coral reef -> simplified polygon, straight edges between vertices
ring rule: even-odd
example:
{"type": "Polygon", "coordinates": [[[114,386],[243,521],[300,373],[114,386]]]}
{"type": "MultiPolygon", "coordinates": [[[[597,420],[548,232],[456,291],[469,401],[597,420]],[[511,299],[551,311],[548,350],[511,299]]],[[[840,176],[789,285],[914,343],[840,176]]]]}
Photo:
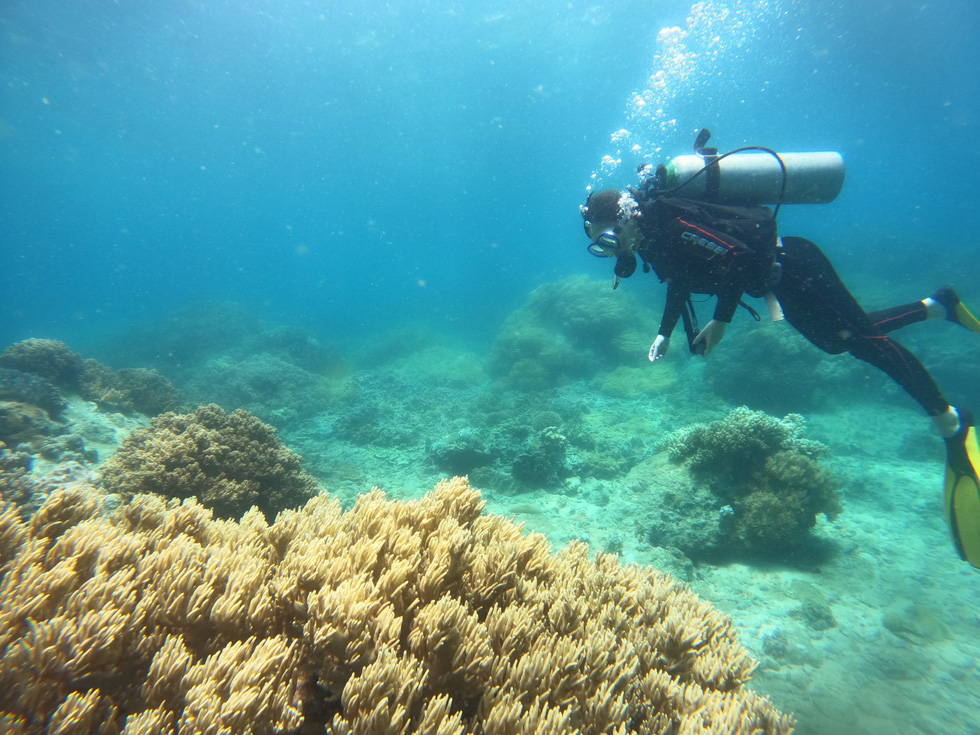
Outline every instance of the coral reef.
{"type": "Polygon", "coordinates": [[[56,340],[31,338],[8,346],[0,355],[0,367],[12,369],[36,375],[58,386],[69,388],[77,388],[83,372],[83,358],[62,342],[56,340]]]}
{"type": "MultiPolygon", "coordinates": [[[[118,364],[137,364],[158,369],[177,385],[182,396],[193,405],[215,402],[229,410],[243,408],[280,429],[313,416],[325,406],[324,381],[340,379],[348,373],[349,368],[336,346],[322,341],[306,329],[289,326],[267,327],[242,306],[228,303],[207,303],[185,307],[157,324],[141,324],[139,331],[102,346],[99,354],[118,364]]],[[[174,405],[164,410],[178,410],[174,405]]]]}
{"type": "Polygon", "coordinates": [[[16,444],[23,444],[34,442],[55,432],[58,428],[48,418],[47,414],[39,407],[28,403],[0,400],[0,441],[16,444]]]}
{"type": "Polygon", "coordinates": [[[532,488],[554,487],[572,472],[569,457],[569,442],[559,429],[562,419],[552,412],[542,412],[532,416],[531,420],[543,416],[554,421],[553,425],[548,425],[538,428],[533,424],[521,424],[521,432],[514,426],[499,427],[497,431],[465,427],[431,443],[429,450],[430,457],[441,470],[462,474],[475,472],[488,478],[494,477],[499,488],[517,490],[532,488]]]}
{"type": "Polygon", "coordinates": [[[133,364],[155,367],[174,379],[182,389],[188,376],[196,372],[200,366],[217,355],[232,353],[239,354],[240,348],[262,332],[261,320],[240,304],[211,301],[191,304],[175,311],[156,323],[142,322],[129,333],[125,333],[100,348],[99,355],[111,364],[133,364]]]}
{"type": "Polygon", "coordinates": [[[431,458],[440,469],[457,474],[466,474],[477,468],[489,466],[493,463],[494,457],[492,451],[483,437],[481,432],[469,427],[454,432],[431,443],[429,450],[431,458]]]}
{"type": "Polygon", "coordinates": [[[93,359],[85,359],[60,341],[44,339],[30,339],[8,346],[0,355],[0,399],[22,401],[45,409],[52,418],[57,418],[64,409],[65,404],[55,386],[112,410],[128,413],[135,411],[151,416],[170,410],[176,410],[183,404],[179,393],[169,380],[154,370],[124,368],[117,372],[93,359]]]}
{"type": "Polygon", "coordinates": [[[183,403],[180,393],[169,380],[155,370],[140,368],[124,368],[116,371],[92,359],[86,359],[78,393],[84,398],[98,404],[101,408],[128,414],[136,412],[152,417],[164,412],[179,410],[183,403]]]}
{"type": "Polygon", "coordinates": [[[286,511],[270,526],[258,512],[247,513],[240,523],[214,520],[202,505],[141,496],[104,518],[95,499],[79,490],[55,493],[28,524],[10,504],[0,509],[0,721],[11,735],[39,732],[172,735],[177,732],[252,733],[418,733],[502,735],[512,733],[752,733],[789,734],[794,722],[743,686],[756,665],[738,643],[729,621],[665,575],[602,555],[592,560],[581,543],[552,556],[544,539],[500,517],[483,515],[481,497],[459,478],[441,484],[419,501],[391,502],[378,490],[362,496],[349,513],[325,495],[312,499],[302,511],[286,511]]]}
{"type": "Polygon", "coordinates": [[[512,316],[494,341],[489,367],[490,374],[502,379],[503,385],[511,389],[528,392],[548,389],[569,381],[586,377],[588,373],[587,359],[564,335],[536,325],[519,325],[511,322],[516,321],[512,316]]]}
{"type": "Polygon", "coordinates": [[[647,520],[644,531],[654,543],[673,543],[691,554],[721,549],[783,554],[808,542],[818,514],[834,519],[841,509],[836,478],[817,463],[817,458],[826,453],[826,446],[802,437],[804,418],[793,414],[780,419],[740,406],[719,421],[691,426],[670,434],[662,445],[674,464],[682,463],[698,487],[696,492],[668,491],[661,501],[669,507],[677,507],[690,516],[688,522],[701,527],[697,545],[679,541],[672,535],[666,539],[666,527],[684,528],[675,517],[658,523],[647,520]]]}
{"type": "Polygon", "coordinates": [[[656,320],[652,314],[646,313],[632,297],[622,292],[613,292],[606,282],[596,281],[583,276],[574,276],[562,281],[540,285],[532,292],[523,306],[508,317],[495,340],[489,363],[489,372],[507,387],[528,391],[547,389],[577,379],[586,378],[603,369],[610,369],[623,361],[639,363],[646,355],[645,336],[636,329],[645,321],[655,330],[656,320]]]}
{"type": "Polygon", "coordinates": [[[0,368],[0,401],[29,404],[44,410],[52,418],[57,419],[65,409],[66,404],[57,389],[45,378],[31,373],[9,368],[0,368]]]}
{"type": "Polygon", "coordinates": [[[50,462],[76,462],[84,464],[96,464],[99,458],[96,450],[86,447],[85,442],[82,435],[77,433],[67,433],[62,435],[36,440],[26,445],[19,445],[20,449],[27,448],[34,454],[50,462]]]}
{"type": "Polygon", "coordinates": [[[754,409],[780,415],[793,412],[805,412],[844,401],[867,400],[871,384],[876,401],[884,396],[901,400],[900,392],[889,380],[863,363],[847,357],[826,354],[812,345],[785,323],[765,323],[742,326],[730,339],[738,345],[739,359],[735,361],[706,361],[705,366],[706,378],[714,392],[732,404],[744,404],[754,409]]]}
{"type": "Polygon", "coordinates": [[[593,386],[600,392],[613,397],[634,400],[647,396],[671,392],[676,386],[678,378],[677,362],[652,366],[648,364],[640,367],[617,366],[614,370],[596,375],[592,380],[593,386]]]}
{"type": "Polygon", "coordinates": [[[539,431],[530,443],[526,450],[518,455],[512,466],[512,475],[517,481],[532,487],[546,487],[557,484],[568,472],[567,460],[568,448],[568,439],[554,426],[549,426],[539,431]]]}
{"type": "Polygon", "coordinates": [[[431,406],[424,387],[412,381],[391,374],[386,371],[360,373],[347,382],[340,398],[341,404],[332,424],[332,430],[336,436],[359,446],[370,446],[388,448],[401,448],[420,445],[421,436],[418,430],[431,406]]]}
{"type": "Polygon", "coordinates": [[[32,458],[29,454],[13,451],[0,439],[0,501],[12,502],[22,506],[26,505],[38,494],[42,494],[46,489],[45,485],[34,478],[31,473],[33,462],[32,458]]]}
{"type": "Polygon", "coordinates": [[[596,477],[606,479],[620,478],[657,447],[661,430],[652,424],[646,411],[617,399],[588,402],[581,399],[582,386],[574,385],[560,389],[556,395],[526,394],[515,391],[483,391],[466,400],[466,393],[437,405],[445,411],[445,420],[419,426],[415,434],[423,435],[448,424],[454,428],[436,435],[426,445],[429,459],[442,471],[479,477],[481,483],[502,492],[515,493],[529,489],[564,488],[570,478],[596,477]]]}
{"type": "Polygon", "coordinates": [[[317,482],[301,466],[301,458],[281,444],[274,429],[240,408],[228,415],[216,404],[209,404],[190,414],[166,413],[154,419],[149,428],[134,430],[102,467],[102,485],[110,492],[126,494],[154,493],[173,498],[196,497],[220,517],[239,517],[254,505],[270,518],[283,509],[300,506],[317,493],[317,482]]]}
{"type": "Polygon", "coordinates": [[[321,387],[324,381],[320,376],[268,353],[221,356],[202,364],[182,387],[192,397],[217,403],[230,409],[242,408],[275,426],[281,428],[313,415],[325,407],[321,387]]]}
{"type": "Polygon", "coordinates": [[[248,351],[273,355],[287,362],[311,373],[333,377],[340,377],[346,374],[349,368],[336,347],[322,342],[306,329],[293,326],[276,326],[260,333],[251,339],[247,344],[248,351]]]}

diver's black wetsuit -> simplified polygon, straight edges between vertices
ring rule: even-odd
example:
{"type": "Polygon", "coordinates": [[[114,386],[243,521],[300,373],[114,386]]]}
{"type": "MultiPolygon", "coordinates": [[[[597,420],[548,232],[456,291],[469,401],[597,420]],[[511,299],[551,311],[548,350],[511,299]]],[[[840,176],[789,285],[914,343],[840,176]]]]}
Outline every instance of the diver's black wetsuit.
{"type": "MultiPolygon", "coordinates": [[[[831,354],[847,352],[883,371],[898,383],[933,417],[944,412],[950,407],[935,382],[918,359],[902,345],[886,335],[889,331],[926,319],[926,308],[920,301],[867,314],[844,285],[829,260],[815,244],[803,238],[784,237],[776,256],[782,267],[781,279],[770,287],[781,305],[786,320],[814,345],[831,354]]],[[[760,281],[759,269],[745,256],[742,264],[711,274],[701,249],[691,243],[663,237],[655,230],[657,219],[645,212],[640,225],[645,237],[638,253],[668,285],[667,299],[659,333],[669,338],[691,293],[702,293],[719,296],[713,319],[729,323],[743,292],[764,293],[766,289],[760,281]]]]}
{"type": "Polygon", "coordinates": [[[867,314],[844,285],[829,260],[815,244],[803,238],[785,236],[778,259],[782,264],[782,280],[771,288],[782,307],[786,320],[814,345],[831,354],[847,352],[885,372],[913,397],[932,417],[948,410],[949,405],[933,379],[918,359],[903,346],[886,335],[890,331],[926,319],[926,306],[920,301],[867,314]]]}

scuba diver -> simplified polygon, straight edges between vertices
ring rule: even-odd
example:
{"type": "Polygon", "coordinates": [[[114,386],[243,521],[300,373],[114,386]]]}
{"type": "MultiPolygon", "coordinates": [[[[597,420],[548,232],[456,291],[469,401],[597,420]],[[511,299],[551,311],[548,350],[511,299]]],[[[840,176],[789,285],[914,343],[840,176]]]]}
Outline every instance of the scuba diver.
{"type": "MultiPolygon", "coordinates": [[[[924,408],[947,443],[945,512],[957,552],[973,566],[980,569],[980,457],[974,419],[968,411],[951,406],[920,360],[888,334],[909,324],[940,317],[980,334],[980,322],[967,310],[952,287],[947,285],[923,300],[867,313],[843,283],[826,255],[813,243],[801,237],[778,237],[774,220],[794,172],[783,160],[792,156],[757,147],[743,148],[718,157],[716,150],[702,147],[710,133],[704,130],[695,146],[699,169],[677,187],[663,166],[637,189],[592,192],[581,210],[592,255],[616,259],[613,288],[636,270],[638,255],[646,272],[652,271],[668,288],[660,327],[648,354],[653,363],[666,357],[675,325],[682,318],[691,353],[707,356],[717,347],[740,304],[757,316],[742,300],[743,294],[765,299],[774,321],[784,318],[813,345],[830,354],[847,353],[884,371],[924,408]],[[750,205],[733,206],[717,203],[736,199],[739,169],[759,165],[764,158],[776,174],[776,211],[753,203],[751,192],[743,192],[750,205]],[[690,299],[692,293],[718,297],[712,318],[700,329],[690,299]],[[696,176],[705,174],[714,200],[681,198],[679,194],[696,176]],[[721,161],[746,149],[765,152],[757,161],[730,166],[728,182],[721,161]]],[[[840,178],[823,199],[798,197],[790,201],[831,201],[844,183],[840,155],[836,155],[840,178]]],[[[758,171],[742,179],[750,188],[759,181],[758,171]]]]}

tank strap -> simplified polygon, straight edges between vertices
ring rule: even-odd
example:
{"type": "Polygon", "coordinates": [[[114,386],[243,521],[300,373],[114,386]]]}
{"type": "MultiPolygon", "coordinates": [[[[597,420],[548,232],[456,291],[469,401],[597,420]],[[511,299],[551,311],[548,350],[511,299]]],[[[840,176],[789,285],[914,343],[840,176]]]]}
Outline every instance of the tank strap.
{"type": "Polygon", "coordinates": [[[717,153],[717,149],[708,149],[715,152],[711,153],[706,152],[704,156],[706,181],[705,186],[705,200],[712,202],[717,202],[719,198],[721,166],[717,163],[720,157],[717,153]]]}
{"type": "Polygon", "coordinates": [[[782,278],[782,264],[779,259],[783,249],[783,241],[782,237],[777,237],[776,242],[776,253],[773,265],[773,271],[767,283],[769,289],[763,296],[766,302],[772,322],[777,322],[782,321],[785,317],[778,299],[771,288],[779,283],[782,278]]]}

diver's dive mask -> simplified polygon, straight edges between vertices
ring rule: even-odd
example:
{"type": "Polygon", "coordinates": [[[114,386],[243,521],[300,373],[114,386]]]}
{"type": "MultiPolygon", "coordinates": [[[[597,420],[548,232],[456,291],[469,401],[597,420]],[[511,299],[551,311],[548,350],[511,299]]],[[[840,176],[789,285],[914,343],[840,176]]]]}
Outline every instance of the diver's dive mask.
{"type": "Polygon", "coordinates": [[[620,244],[618,235],[613,232],[604,232],[588,245],[588,251],[593,255],[597,257],[611,257],[620,255],[620,244]]]}
{"type": "Polygon", "coordinates": [[[623,246],[617,233],[608,231],[601,234],[588,245],[588,250],[593,256],[605,258],[616,257],[617,261],[614,270],[614,276],[613,289],[617,288],[621,278],[628,278],[635,272],[637,265],[637,259],[631,248],[623,246]]]}

